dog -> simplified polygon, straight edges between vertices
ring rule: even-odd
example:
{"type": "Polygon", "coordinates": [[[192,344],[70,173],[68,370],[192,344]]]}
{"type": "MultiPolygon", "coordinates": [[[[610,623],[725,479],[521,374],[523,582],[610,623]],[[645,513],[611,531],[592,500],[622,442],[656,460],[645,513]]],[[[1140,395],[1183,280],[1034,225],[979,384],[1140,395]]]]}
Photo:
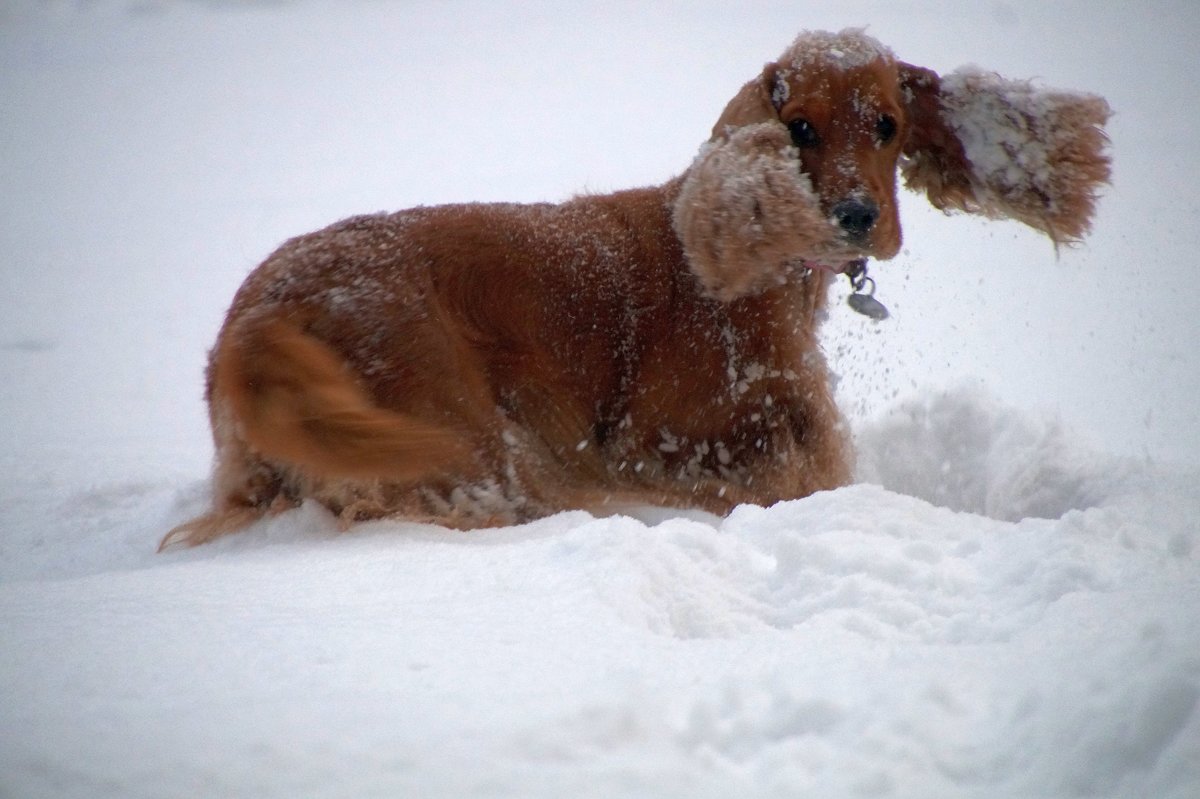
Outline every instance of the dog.
{"type": "Polygon", "coordinates": [[[252,273],[237,292],[209,359],[205,389],[215,446],[211,511],[168,532],[160,547],[200,544],[310,499],[322,503],[346,526],[359,520],[393,516],[464,529],[515,524],[575,507],[604,513],[628,505],[659,505],[726,513],[740,503],[769,504],[844,485],[852,479],[852,452],[816,335],[831,281],[871,259],[888,260],[901,248],[896,177],[941,209],[1019,220],[1064,245],[1085,236],[1111,167],[1103,128],[1110,107],[1095,95],[1046,90],[971,68],[943,75],[904,63],[862,30],[803,33],[731,99],[687,171],[663,185],[571,199],[561,204],[464,204],[354,217],[286,242],[252,273]]]}

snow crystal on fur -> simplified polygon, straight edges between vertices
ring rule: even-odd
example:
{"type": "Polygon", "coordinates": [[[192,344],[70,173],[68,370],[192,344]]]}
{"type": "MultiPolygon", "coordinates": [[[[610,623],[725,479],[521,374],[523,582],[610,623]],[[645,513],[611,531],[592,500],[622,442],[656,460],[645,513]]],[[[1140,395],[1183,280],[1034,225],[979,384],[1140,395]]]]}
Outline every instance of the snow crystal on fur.
{"type": "Polygon", "coordinates": [[[818,67],[825,69],[834,68],[844,70],[867,66],[877,61],[894,62],[895,58],[891,50],[872,37],[867,36],[862,28],[848,28],[835,33],[824,31],[806,31],[801,33],[785,51],[778,61],[781,67],[799,72],[808,71],[818,67]]]}
{"type": "Polygon", "coordinates": [[[821,211],[810,181],[798,168],[798,154],[786,129],[776,122],[755,124],[732,130],[727,138],[706,143],[688,171],[673,210],[673,222],[692,270],[708,294],[724,302],[782,283],[787,277],[788,263],[801,259],[840,261],[847,258],[839,231],[821,211]]]}
{"type": "Polygon", "coordinates": [[[973,68],[961,68],[941,79],[940,93],[941,121],[960,142],[966,162],[962,175],[945,174],[946,166],[918,151],[902,168],[909,187],[926,191],[936,207],[1017,219],[1047,234],[1057,243],[1079,239],[1089,230],[1098,187],[1109,180],[1110,168],[1102,126],[1112,113],[1104,99],[1094,95],[1038,89],[1031,82],[1010,80],[973,68]]]}

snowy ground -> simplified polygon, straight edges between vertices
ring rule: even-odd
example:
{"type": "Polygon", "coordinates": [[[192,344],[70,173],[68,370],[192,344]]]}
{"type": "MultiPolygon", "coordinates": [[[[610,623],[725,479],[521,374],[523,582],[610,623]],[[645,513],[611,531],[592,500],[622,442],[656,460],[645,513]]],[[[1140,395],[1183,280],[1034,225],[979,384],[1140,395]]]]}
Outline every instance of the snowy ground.
{"type": "Polygon", "coordinates": [[[1200,156],[1196,156],[1194,56],[1200,13],[1196,4],[976,3],[563,4],[109,0],[0,4],[0,611],[0,797],[595,796],[1200,797],[1200,348],[1195,347],[1200,156]],[[767,509],[742,507],[726,520],[645,509],[634,519],[565,514],[523,527],[471,535],[411,524],[371,523],[340,536],[323,510],[310,505],[207,548],[154,556],[161,533],[202,507],[210,451],[199,387],[204,354],[237,283],[280,240],[355,212],[457,200],[539,200],[661,181],[685,167],[727,98],[800,29],[866,25],[905,59],[944,71],[966,62],[1105,95],[1114,106],[1115,178],[1087,247],[1061,253],[1018,226],[944,217],[906,198],[904,254],[872,271],[895,318],[879,326],[836,312],[825,338],[859,442],[861,484],[767,509]]]}

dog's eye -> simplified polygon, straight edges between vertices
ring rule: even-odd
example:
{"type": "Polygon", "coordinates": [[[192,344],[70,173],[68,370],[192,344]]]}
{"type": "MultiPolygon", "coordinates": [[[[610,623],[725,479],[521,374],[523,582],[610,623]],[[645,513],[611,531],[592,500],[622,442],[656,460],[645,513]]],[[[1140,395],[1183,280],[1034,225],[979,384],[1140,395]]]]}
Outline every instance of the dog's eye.
{"type": "Polygon", "coordinates": [[[815,129],[808,120],[801,118],[792,121],[788,123],[788,128],[791,134],[792,139],[795,145],[800,148],[811,148],[816,146],[820,143],[820,139],[815,129]]]}
{"type": "Polygon", "coordinates": [[[876,124],[876,133],[878,140],[881,144],[887,144],[895,137],[897,130],[897,124],[894,118],[886,114],[880,116],[876,124]]]}

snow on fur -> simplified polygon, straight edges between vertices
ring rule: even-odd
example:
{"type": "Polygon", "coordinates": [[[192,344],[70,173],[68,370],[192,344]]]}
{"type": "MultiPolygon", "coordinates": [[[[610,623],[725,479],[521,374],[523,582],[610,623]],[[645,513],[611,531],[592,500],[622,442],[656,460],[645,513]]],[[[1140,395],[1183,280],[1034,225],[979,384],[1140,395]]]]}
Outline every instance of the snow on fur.
{"type": "Polygon", "coordinates": [[[1047,234],[1056,244],[1076,241],[1089,231],[1100,185],[1107,182],[1111,171],[1102,127],[1112,113],[1103,97],[1081,93],[1041,89],[1028,81],[1009,80],[973,67],[963,67],[941,78],[939,96],[943,121],[963,144],[968,186],[946,189],[937,173],[944,168],[919,151],[902,169],[909,188],[927,191],[930,201],[937,207],[984,214],[995,218],[1013,218],[1047,234]]]}
{"type": "Polygon", "coordinates": [[[778,60],[785,78],[789,71],[803,72],[830,67],[843,70],[858,68],[880,61],[891,63],[896,60],[893,52],[876,39],[866,34],[863,28],[847,28],[838,32],[818,31],[805,31],[799,34],[778,60]]]}
{"type": "Polygon", "coordinates": [[[724,302],[782,283],[802,258],[836,263],[851,256],[845,249],[840,231],[821,210],[809,178],[796,168],[797,154],[786,128],[776,123],[760,123],[737,128],[727,136],[704,144],[688,171],[674,208],[673,222],[692,269],[708,294],[724,302]]]}
{"type": "Polygon", "coordinates": [[[867,65],[878,60],[890,63],[896,61],[892,51],[860,28],[847,28],[835,33],[824,31],[805,31],[799,34],[778,60],[780,67],[779,77],[783,79],[776,82],[772,100],[777,107],[782,106],[789,98],[787,78],[797,73],[830,68],[845,70],[867,65]]]}

